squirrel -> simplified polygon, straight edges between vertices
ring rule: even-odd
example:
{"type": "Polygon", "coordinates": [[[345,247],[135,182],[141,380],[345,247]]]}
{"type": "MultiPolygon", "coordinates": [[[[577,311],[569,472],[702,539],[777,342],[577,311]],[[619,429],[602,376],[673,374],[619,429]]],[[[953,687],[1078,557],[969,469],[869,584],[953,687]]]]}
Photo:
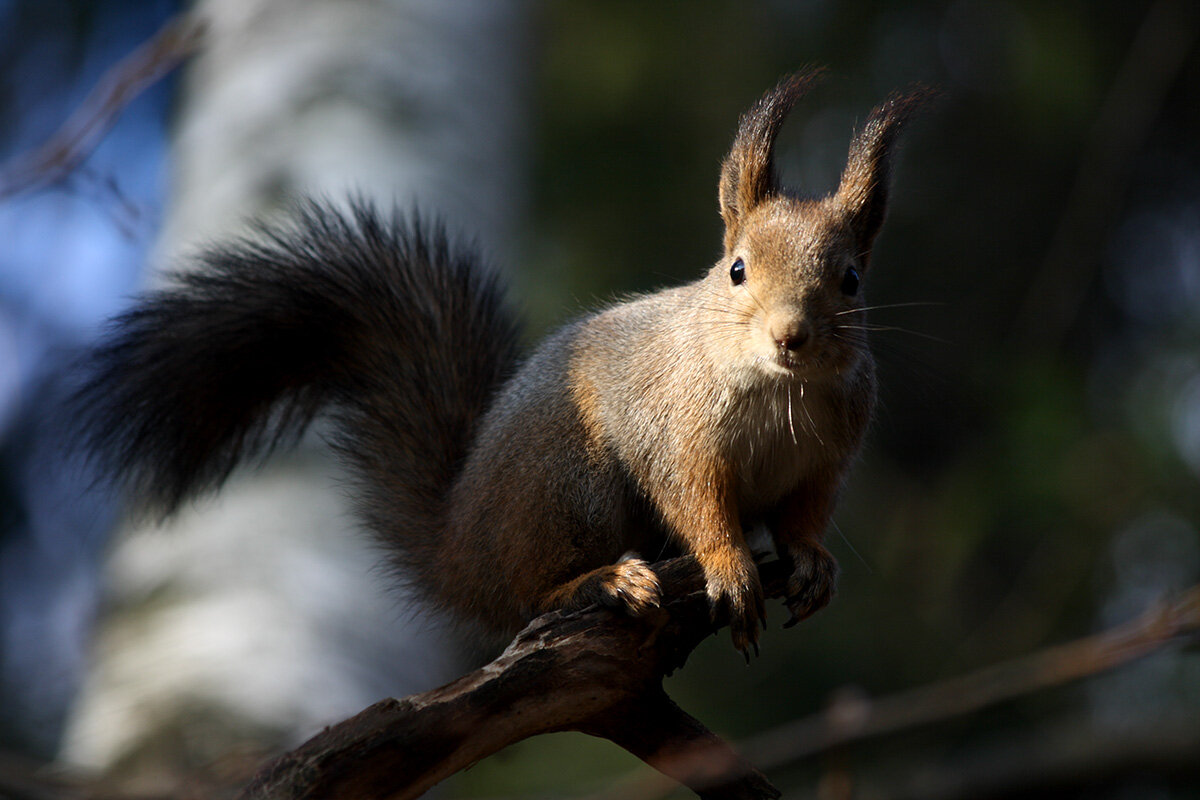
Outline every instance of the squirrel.
{"type": "Polygon", "coordinates": [[[415,214],[385,213],[358,199],[342,211],[327,201],[303,200],[288,223],[260,224],[257,235],[207,249],[198,256],[203,267],[144,297],[115,321],[92,355],[92,371],[75,398],[87,447],[147,503],[165,515],[200,492],[216,489],[234,468],[299,435],[320,412],[330,414],[332,447],[353,476],[358,511],[422,598],[473,625],[481,637],[503,643],[539,613],[600,603],[642,616],[660,604],[660,587],[646,558],[682,551],[698,558],[714,614],[728,617],[734,646],[748,656],[765,622],[763,592],[745,531],[764,523],[791,572],[785,593],[790,627],[826,605],[834,593],[838,566],[821,539],[872,414],[876,393],[873,361],[865,335],[863,291],[873,244],[885,216],[897,134],[928,93],[898,93],[876,108],[854,136],[836,192],[809,197],[781,187],[774,165],[775,138],[790,110],[819,75],[808,70],[786,77],[744,114],[720,170],[718,200],[724,226],[723,255],[693,283],[629,299],[565,325],[523,359],[518,346],[520,331],[496,274],[415,214]]]}

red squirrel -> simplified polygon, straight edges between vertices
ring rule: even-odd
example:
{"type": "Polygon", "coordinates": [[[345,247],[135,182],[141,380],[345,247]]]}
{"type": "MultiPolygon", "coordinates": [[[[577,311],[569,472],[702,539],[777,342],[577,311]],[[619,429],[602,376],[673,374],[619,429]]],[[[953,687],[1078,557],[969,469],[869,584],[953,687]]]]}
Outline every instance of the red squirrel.
{"type": "Polygon", "coordinates": [[[354,201],[345,212],[325,202],[303,202],[289,223],[260,226],[256,235],[204,251],[201,268],[180,275],[171,287],[148,294],[118,319],[93,355],[93,373],[76,397],[89,447],[151,505],[166,514],[188,498],[219,486],[234,467],[297,435],[321,411],[332,416],[331,444],[352,473],[359,512],[422,598],[475,626],[484,639],[503,640],[542,612],[601,603],[639,616],[660,603],[660,588],[646,560],[677,552],[693,553],[702,567],[714,613],[728,615],[734,646],[745,652],[756,645],[764,615],[763,594],[745,531],[764,522],[791,572],[786,599],[791,625],[825,606],[834,594],[837,566],[821,539],[876,402],[874,364],[865,335],[863,290],[874,240],[884,219],[897,134],[926,96],[922,90],[893,96],[874,110],[854,137],[837,191],[823,197],[804,196],[780,185],[773,163],[774,140],[789,111],[816,78],[808,71],[784,78],[743,116],[718,181],[725,242],[720,260],[695,282],[617,303],[564,326],[524,358],[518,353],[518,325],[505,306],[497,277],[434,225],[354,201]]]}

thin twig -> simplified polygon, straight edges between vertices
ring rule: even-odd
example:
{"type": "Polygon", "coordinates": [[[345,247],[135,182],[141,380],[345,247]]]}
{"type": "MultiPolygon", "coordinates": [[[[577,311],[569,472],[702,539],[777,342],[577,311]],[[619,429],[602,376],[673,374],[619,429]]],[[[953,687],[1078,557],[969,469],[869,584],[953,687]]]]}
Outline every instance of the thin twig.
{"type": "Polygon", "coordinates": [[[742,750],[755,756],[756,762],[767,767],[810,758],[848,744],[970,714],[993,705],[1104,672],[1158,651],[1165,646],[1200,632],[1200,585],[1189,589],[1177,602],[1152,608],[1135,620],[1103,632],[961,676],[875,700],[843,693],[843,701],[833,703],[825,713],[790,723],[743,743],[742,750]]]}
{"type": "MultiPolygon", "coordinates": [[[[1177,602],[1154,607],[1137,619],[1104,632],[961,676],[873,700],[857,692],[842,692],[825,712],[794,721],[740,743],[738,750],[750,757],[759,768],[767,770],[819,756],[852,744],[971,714],[991,706],[1111,670],[1200,633],[1200,584],[1186,591],[1177,602]]],[[[642,774],[610,791],[595,796],[594,800],[654,800],[668,795],[674,786],[657,775],[642,774]]]]}
{"type": "Polygon", "coordinates": [[[88,157],[130,102],[196,52],[202,44],[207,26],[202,18],[193,12],[172,17],[148,40],[108,70],[82,103],[52,137],[34,150],[16,156],[0,170],[0,202],[20,193],[61,180],[88,157]]]}

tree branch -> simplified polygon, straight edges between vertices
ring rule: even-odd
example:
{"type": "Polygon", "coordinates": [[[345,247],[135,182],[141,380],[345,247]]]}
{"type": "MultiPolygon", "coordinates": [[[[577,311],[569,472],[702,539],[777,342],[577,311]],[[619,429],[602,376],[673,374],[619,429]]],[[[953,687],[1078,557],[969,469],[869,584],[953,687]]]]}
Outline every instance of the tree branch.
{"type": "MultiPolygon", "coordinates": [[[[673,703],[662,690],[662,677],[681,666],[697,644],[723,624],[710,621],[702,575],[693,558],[681,558],[653,565],[665,590],[666,605],[654,620],[635,620],[598,609],[545,615],[532,622],[494,662],[439,689],[400,700],[386,700],[331,728],[266,766],[242,794],[242,798],[414,798],[443,779],[510,744],[540,733],[574,730],[609,739],[705,798],[735,800],[779,797],[778,791],[734,750],[673,703]]],[[[1162,603],[1122,626],[969,674],[875,700],[859,696],[838,701],[826,712],[788,724],[743,744],[762,766],[776,766],[808,759],[860,742],[965,715],[992,705],[1107,671],[1177,643],[1194,640],[1200,630],[1200,585],[1170,603],[1162,603]]],[[[1021,783],[1006,775],[1003,754],[987,762],[941,773],[934,784],[888,782],[897,798],[913,797],[1017,796],[1008,789],[1077,781],[1135,770],[1153,762],[1193,775],[1195,766],[1186,747],[1160,748],[1151,728],[1117,740],[1096,735],[1086,744],[1062,749],[1061,758],[1044,758],[1038,774],[1021,783]]],[[[0,761],[0,783],[16,797],[55,798],[94,796],[85,783],[56,783],[0,761]]],[[[599,797],[650,800],[669,794],[675,781],[640,776],[599,797]]],[[[775,561],[760,568],[768,597],[782,594],[783,565],[775,561]]],[[[1191,743],[1200,732],[1193,726],[1171,735],[1191,743]]]]}
{"type": "MultiPolygon", "coordinates": [[[[241,796],[246,799],[339,797],[413,799],[448,776],[513,743],[540,733],[574,730],[609,739],[710,800],[749,800],[779,797],[779,792],[754,768],[705,727],[674,704],[662,690],[662,677],[679,668],[697,645],[720,626],[711,620],[702,575],[693,557],[683,557],[654,565],[664,591],[664,607],[651,619],[634,619],[596,608],[574,613],[554,612],[535,619],[494,662],[443,687],[401,700],[386,700],[329,729],[267,766],[241,796]]],[[[767,595],[781,596],[785,575],[781,562],[762,566],[767,595]]]]}
{"type": "Polygon", "coordinates": [[[761,764],[776,765],[807,759],[848,744],[963,716],[997,704],[1114,669],[1179,641],[1195,638],[1200,629],[1200,586],[1194,586],[1173,602],[1156,605],[1132,621],[1099,633],[981,669],[972,673],[873,700],[861,695],[846,694],[824,713],[791,722],[743,744],[747,751],[755,753],[761,764]]]}
{"type": "MultiPolygon", "coordinates": [[[[779,797],[777,790],[726,743],[676,706],[662,690],[662,678],[681,666],[700,641],[719,627],[710,620],[701,572],[690,556],[654,565],[665,591],[666,605],[651,622],[616,616],[604,610],[547,614],[531,623],[499,658],[483,668],[441,688],[402,700],[387,700],[326,731],[267,767],[241,796],[248,799],[339,796],[404,799],[417,797],[437,782],[508,745],[540,733],[575,730],[611,740],[707,799],[779,797]]],[[[975,712],[982,708],[1114,668],[1200,631],[1200,587],[1193,587],[1175,603],[1161,605],[1123,626],[970,674],[873,701],[859,696],[837,702],[825,713],[791,723],[745,743],[761,763],[776,765],[802,760],[856,742],[975,712]]],[[[663,779],[645,779],[622,786],[621,797],[658,797],[670,789],[663,779]]],[[[762,567],[767,596],[782,594],[783,566],[776,561],[762,567]]]]}
{"type": "Polygon", "coordinates": [[[16,156],[0,169],[0,202],[18,193],[60,180],[71,172],[90,155],[125,107],[143,91],[154,84],[199,49],[206,29],[205,21],[194,12],[173,17],[151,38],[108,70],[78,108],[52,137],[34,150],[16,156]]]}
{"type": "MultiPolygon", "coordinates": [[[[769,769],[812,759],[855,744],[963,716],[1049,688],[1103,673],[1178,643],[1195,640],[1200,630],[1200,584],[1184,592],[1176,601],[1156,605],[1134,620],[1106,631],[950,679],[873,700],[859,692],[842,692],[824,712],[793,721],[741,743],[741,749],[753,755],[757,764],[769,769]]],[[[591,800],[656,800],[669,794],[672,788],[657,776],[643,774],[612,791],[598,794],[591,800]]],[[[694,751],[691,756],[704,759],[705,753],[694,751]]]]}

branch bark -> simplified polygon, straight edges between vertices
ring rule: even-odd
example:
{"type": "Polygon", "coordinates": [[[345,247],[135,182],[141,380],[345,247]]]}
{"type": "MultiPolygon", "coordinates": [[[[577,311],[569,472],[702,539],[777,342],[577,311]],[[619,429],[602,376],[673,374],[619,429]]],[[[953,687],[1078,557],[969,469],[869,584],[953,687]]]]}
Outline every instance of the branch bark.
{"type": "MultiPolygon", "coordinates": [[[[789,722],[741,743],[742,750],[753,754],[758,765],[768,768],[808,761],[854,745],[968,715],[992,706],[1111,670],[1171,646],[1196,640],[1200,633],[1200,584],[1182,593],[1172,602],[1160,602],[1137,618],[1114,628],[962,675],[874,699],[857,692],[841,692],[825,711],[789,722]]],[[[628,781],[614,791],[597,794],[590,800],[658,800],[672,791],[658,776],[648,775],[628,781]]],[[[703,751],[692,751],[692,757],[705,758],[703,751]]]]}
{"type": "MultiPolygon", "coordinates": [[[[400,700],[386,700],[331,728],[266,766],[240,796],[244,798],[415,798],[444,778],[511,744],[538,733],[574,730],[609,739],[705,798],[775,798],[780,793],[738,753],[673,703],[662,690],[662,678],[682,665],[696,645],[721,625],[709,619],[702,577],[693,559],[681,558],[655,565],[669,601],[654,620],[633,620],[598,609],[546,615],[532,622],[494,662],[442,688],[400,700]]],[[[985,707],[1110,670],[1174,644],[1195,641],[1200,628],[1199,586],[1121,626],[969,674],[872,701],[861,697],[835,704],[827,712],[790,723],[744,744],[760,764],[774,766],[805,760],[857,743],[972,713],[985,707]]],[[[889,797],[1009,797],[1033,787],[1088,782],[1135,772],[1145,766],[1182,775],[1195,774],[1194,745],[1200,730],[1194,726],[1171,731],[1146,728],[1118,738],[1071,734],[1066,746],[1039,745],[1028,752],[1043,756],[999,757],[981,765],[961,764],[924,783],[889,780],[889,797]],[[1004,770],[1019,763],[1020,781],[1004,770]]],[[[95,797],[87,783],[51,782],[40,769],[15,769],[0,757],[0,792],[31,798],[95,797]]],[[[671,791],[665,779],[642,776],[598,797],[651,800],[671,791]]],[[[768,596],[780,595],[784,576],[781,563],[761,567],[768,596]]]]}
{"type": "MultiPolygon", "coordinates": [[[[329,729],[267,766],[241,795],[244,799],[344,797],[413,799],[448,776],[509,745],[536,734],[572,730],[608,739],[710,800],[749,800],[781,796],[766,778],[724,742],[672,702],[662,689],[662,679],[683,664],[694,648],[726,621],[712,622],[699,566],[690,556],[654,565],[664,591],[664,607],[651,619],[631,619],[597,608],[571,613],[555,612],[535,619],[494,662],[443,687],[400,700],[386,700],[329,729]]],[[[762,566],[764,584],[769,597],[783,594],[784,566],[777,562],[762,566]]]]}
{"type": "MultiPolygon", "coordinates": [[[[267,767],[241,796],[247,800],[348,796],[399,800],[417,797],[442,779],[509,745],[539,733],[574,730],[609,739],[707,799],[779,797],[777,789],[728,745],[675,705],[662,690],[662,678],[681,666],[694,648],[720,625],[710,620],[701,571],[690,556],[655,564],[667,601],[655,620],[635,620],[598,609],[545,615],[532,622],[496,661],[444,687],[405,699],[385,701],[326,731],[267,767]]],[[[1200,587],[1194,587],[1173,603],[1160,605],[1123,626],[969,674],[874,701],[865,698],[843,701],[825,713],[791,723],[754,739],[746,745],[763,763],[780,764],[802,760],[855,742],[967,714],[991,705],[1112,669],[1200,632],[1200,587]]],[[[782,595],[783,565],[776,562],[761,567],[767,596],[782,595]]],[[[649,780],[622,787],[622,797],[662,796],[663,781],[649,780]]]]}

